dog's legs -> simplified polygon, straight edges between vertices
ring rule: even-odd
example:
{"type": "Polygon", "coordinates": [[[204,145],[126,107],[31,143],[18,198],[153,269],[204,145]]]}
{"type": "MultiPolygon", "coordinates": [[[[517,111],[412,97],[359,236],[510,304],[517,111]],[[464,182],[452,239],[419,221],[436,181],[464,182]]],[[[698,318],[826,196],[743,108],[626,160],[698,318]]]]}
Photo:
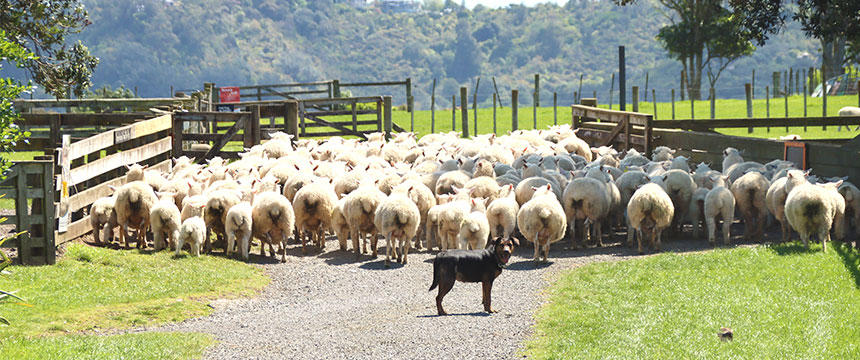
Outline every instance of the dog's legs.
{"type": "Polygon", "coordinates": [[[455,280],[454,274],[447,274],[443,269],[440,279],[439,287],[438,292],[436,297],[436,301],[437,311],[438,315],[447,315],[442,306],[442,301],[445,295],[453,288],[455,280]]]}
{"type": "Polygon", "coordinates": [[[488,313],[495,313],[496,311],[492,309],[491,304],[491,292],[493,281],[489,279],[489,281],[482,281],[483,299],[484,310],[488,313]]]}

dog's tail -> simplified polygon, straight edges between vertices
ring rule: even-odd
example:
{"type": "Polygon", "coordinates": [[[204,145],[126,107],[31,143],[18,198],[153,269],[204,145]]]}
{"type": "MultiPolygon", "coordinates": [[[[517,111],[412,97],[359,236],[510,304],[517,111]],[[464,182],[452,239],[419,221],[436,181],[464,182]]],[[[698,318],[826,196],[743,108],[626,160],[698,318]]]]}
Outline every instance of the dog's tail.
{"type": "Polygon", "coordinates": [[[440,268],[437,261],[434,261],[433,266],[433,278],[431,286],[428,291],[430,291],[434,290],[437,286],[439,282],[439,278],[440,268]]]}

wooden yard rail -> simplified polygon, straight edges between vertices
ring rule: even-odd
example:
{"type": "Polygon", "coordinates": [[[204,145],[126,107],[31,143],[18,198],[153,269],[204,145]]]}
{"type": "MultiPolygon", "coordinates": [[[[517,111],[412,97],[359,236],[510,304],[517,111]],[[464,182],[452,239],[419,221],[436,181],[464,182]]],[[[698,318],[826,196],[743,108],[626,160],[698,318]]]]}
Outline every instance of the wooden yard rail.
{"type": "Polygon", "coordinates": [[[90,231],[89,218],[82,212],[97,199],[111,194],[110,186],[118,186],[124,183],[124,167],[136,163],[167,171],[170,167],[170,152],[172,148],[172,140],[169,134],[173,126],[172,115],[168,114],[104,132],[73,143],[69,134],[63,135],[60,153],[60,173],[57,183],[57,188],[60,192],[59,221],[56,242],[60,243],[78,238],[90,231]]]}
{"type": "Polygon", "coordinates": [[[579,137],[595,139],[598,146],[608,146],[620,143],[625,150],[637,145],[646,153],[650,153],[653,147],[652,140],[653,116],[649,114],[610,110],[582,105],[572,105],[572,127],[578,130],[579,137]],[[610,130],[602,129],[595,129],[590,125],[594,120],[615,125],[610,130]]]}
{"type": "Polygon", "coordinates": [[[223,148],[230,142],[242,142],[242,148],[249,148],[261,142],[260,116],[260,106],[250,106],[248,112],[187,112],[174,114],[172,126],[173,132],[172,149],[174,157],[187,156],[195,158],[198,162],[218,156],[225,158],[238,158],[242,150],[227,151],[223,148]],[[186,146],[188,141],[211,145],[209,151],[191,150],[186,146]],[[188,133],[192,123],[197,123],[205,129],[204,133],[188,133]],[[238,134],[241,129],[243,134],[238,134]]]}
{"type": "Polygon", "coordinates": [[[711,131],[718,128],[744,128],[767,127],[800,127],[823,126],[860,126],[860,116],[849,116],[845,117],[800,117],[778,118],[747,118],[725,119],[697,120],[659,120],[654,123],[656,127],[668,129],[677,129],[699,131],[711,131]]]}
{"type": "Polygon", "coordinates": [[[134,122],[151,118],[157,115],[150,112],[138,112],[136,113],[61,113],[49,114],[27,113],[21,114],[21,119],[16,123],[22,130],[31,132],[27,142],[19,142],[15,147],[15,151],[44,151],[46,155],[54,155],[54,150],[60,146],[60,134],[70,134],[73,142],[114,128],[128,125],[134,122]]]}
{"type": "Polygon", "coordinates": [[[190,97],[178,97],[174,98],[117,98],[95,99],[60,99],[14,100],[14,106],[17,112],[22,113],[29,113],[41,108],[95,107],[123,111],[146,111],[151,108],[160,107],[164,107],[188,109],[193,109],[198,101],[190,97]]]}
{"type": "Polygon", "coordinates": [[[18,258],[22,264],[29,265],[55,264],[55,210],[53,181],[54,171],[54,161],[49,156],[48,160],[42,160],[14,162],[6,175],[6,179],[0,184],[0,192],[4,199],[14,199],[15,215],[6,215],[4,224],[13,224],[15,228],[14,232],[26,232],[16,238],[6,242],[2,247],[13,247],[18,249],[18,258]]]}

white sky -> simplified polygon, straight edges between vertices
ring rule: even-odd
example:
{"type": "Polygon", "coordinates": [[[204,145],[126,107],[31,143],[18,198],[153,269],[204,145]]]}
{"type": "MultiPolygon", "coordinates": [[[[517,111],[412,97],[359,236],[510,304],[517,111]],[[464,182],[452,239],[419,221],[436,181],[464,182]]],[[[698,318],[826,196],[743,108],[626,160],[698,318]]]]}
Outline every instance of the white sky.
{"type": "MultiPolygon", "coordinates": [[[[467,7],[472,8],[477,4],[481,4],[488,7],[498,7],[505,6],[511,4],[520,4],[524,5],[531,6],[535,5],[539,3],[546,3],[550,2],[562,5],[568,1],[566,0],[465,0],[467,7]]],[[[455,2],[460,3],[461,0],[455,2]]]]}

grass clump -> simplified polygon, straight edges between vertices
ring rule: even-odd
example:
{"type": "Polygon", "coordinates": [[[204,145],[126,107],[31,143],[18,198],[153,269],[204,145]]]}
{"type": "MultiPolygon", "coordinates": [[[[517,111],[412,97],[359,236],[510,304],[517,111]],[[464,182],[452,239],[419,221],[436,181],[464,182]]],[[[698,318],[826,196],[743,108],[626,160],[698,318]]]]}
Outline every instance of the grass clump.
{"type": "Polygon", "coordinates": [[[594,264],[575,269],[562,276],[549,290],[549,302],[537,314],[536,335],[525,345],[528,357],[543,359],[579,358],[799,358],[854,358],[860,351],[860,261],[855,250],[835,245],[822,254],[819,247],[809,251],[799,245],[787,244],[768,247],[720,249],[711,252],[683,255],[667,253],[623,262],[594,264]],[[734,329],[734,341],[722,343],[716,335],[722,326],[734,329]]]}

